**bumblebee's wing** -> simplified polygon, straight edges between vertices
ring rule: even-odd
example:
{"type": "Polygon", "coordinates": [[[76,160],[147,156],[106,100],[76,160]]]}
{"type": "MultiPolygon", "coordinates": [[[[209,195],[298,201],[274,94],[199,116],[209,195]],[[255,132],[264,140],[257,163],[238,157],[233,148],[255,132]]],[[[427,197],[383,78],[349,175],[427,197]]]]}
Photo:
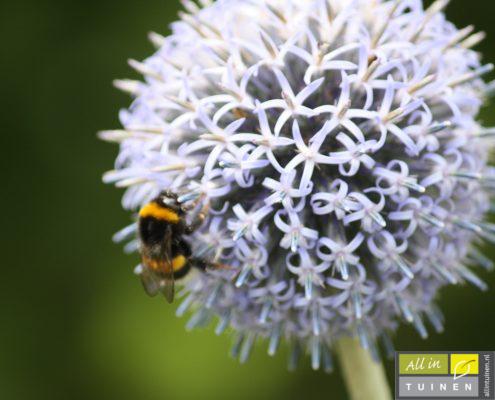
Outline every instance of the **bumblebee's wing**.
{"type": "Polygon", "coordinates": [[[164,239],[163,263],[164,263],[162,271],[163,271],[163,280],[161,284],[160,290],[166,298],[167,302],[172,303],[174,298],[175,291],[174,278],[174,274],[172,260],[172,233],[170,229],[167,229],[164,239]]]}
{"type": "Polygon", "coordinates": [[[152,297],[156,296],[160,291],[161,283],[160,285],[160,280],[149,268],[143,260],[142,263],[142,269],[139,275],[144,289],[147,294],[152,297]]]}

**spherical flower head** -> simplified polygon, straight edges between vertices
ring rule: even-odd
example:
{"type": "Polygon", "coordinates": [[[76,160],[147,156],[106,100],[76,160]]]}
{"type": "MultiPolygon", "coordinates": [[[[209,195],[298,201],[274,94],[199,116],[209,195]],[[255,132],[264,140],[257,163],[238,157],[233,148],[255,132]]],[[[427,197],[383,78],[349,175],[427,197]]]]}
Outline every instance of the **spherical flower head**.
{"type": "MultiPolygon", "coordinates": [[[[133,94],[133,105],[120,113],[123,130],[102,132],[101,137],[121,144],[115,168],[104,179],[127,189],[123,201],[124,208],[134,211],[165,189],[177,193],[181,202],[210,208],[202,227],[186,238],[192,246],[194,256],[230,267],[193,274],[184,286],[184,299],[177,313],[191,312],[188,329],[218,320],[217,334],[230,327],[237,335],[232,352],[244,362],[256,340],[267,339],[269,355],[275,353],[281,340],[291,345],[291,366],[303,350],[310,352],[312,367],[331,370],[331,344],[343,336],[359,336],[362,345],[377,356],[377,343],[395,330],[399,322],[411,323],[423,338],[427,336],[428,323],[441,332],[443,317],[434,302],[440,288],[468,282],[486,290],[486,284],[470,269],[479,265],[489,268],[491,264],[476,247],[483,240],[495,240],[495,227],[484,221],[495,182],[495,171],[487,165],[494,131],[476,122],[477,113],[494,85],[485,84],[481,76],[491,70],[471,48],[484,38],[470,27],[459,30],[446,20],[443,10],[448,1],[438,0],[425,10],[421,0],[199,0],[199,4],[184,0],[185,9],[170,36],[150,35],[158,51],[145,61],[129,63],[145,76],[144,82],[118,81],[116,86],[133,94]]],[[[117,240],[134,236],[135,224],[118,233],[117,240]]],[[[137,242],[133,239],[127,249],[137,250],[137,242]]]]}

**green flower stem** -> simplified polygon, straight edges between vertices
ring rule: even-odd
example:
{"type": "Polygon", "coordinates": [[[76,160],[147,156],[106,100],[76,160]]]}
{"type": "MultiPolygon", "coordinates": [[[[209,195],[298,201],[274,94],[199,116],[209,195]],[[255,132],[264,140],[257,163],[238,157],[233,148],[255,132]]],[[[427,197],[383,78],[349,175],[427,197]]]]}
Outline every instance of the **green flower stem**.
{"type": "Polygon", "coordinates": [[[392,400],[391,392],[386,377],[385,371],[383,365],[374,361],[367,350],[363,349],[357,339],[347,337],[340,340],[337,344],[337,352],[342,372],[346,385],[350,400],[392,400]]]}

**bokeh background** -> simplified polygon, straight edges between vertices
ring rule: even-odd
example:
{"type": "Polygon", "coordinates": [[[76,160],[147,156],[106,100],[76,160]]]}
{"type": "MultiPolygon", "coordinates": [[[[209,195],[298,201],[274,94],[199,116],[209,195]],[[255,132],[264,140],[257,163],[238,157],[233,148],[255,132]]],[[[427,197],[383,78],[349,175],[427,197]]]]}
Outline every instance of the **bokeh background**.
{"type": "MultiPolygon", "coordinates": [[[[132,271],[138,256],[127,256],[110,239],[114,232],[129,222],[129,215],[120,209],[120,190],[101,184],[101,174],[112,167],[117,147],[97,141],[96,132],[101,129],[119,128],[117,112],[131,100],[111,87],[113,78],[138,77],[126,64],[127,58],[143,59],[154,50],[145,37],[149,30],[168,33],[168,24],[176,18],[178,0],[117,1],[113,0],[20,0],[2,2],[0,6],[1,73],[0,96],[2,154],[0,158],[2,177],[2,247],[0,335],[0,398],[12,400],[101,399],[179,400],[184,399],[346,399],[338,371],[330,376],[310,370],[307,360],[296,373],[286,372],[286,356],[283,352],[273,359],[266,355],[266,346],[259,346],[247,364],[240,365],[228,356],[229,335],[218,337],[209,330],[186,333],[184,323],[163,300],[147,298],[132,271]]],[[[471,287],[449,289],[443,292],[440,303],[447,317],[447,332],[424,341],[409,327],[400,328],[396,338],[396,347],[401,350],[495,350],[495,274],[483,274],[493,289],[484,294],[471,287]]],[[[461,27],[471,23],[488,32],[488,38],[480,47],[487,61],[495,62],[494,0],[453,0],[447,15],[461,27]]],[[[495,113],[488,106],[482,116],[486,123],[495,125],[495,113]]],[[[394,364],[388,361],[386,366],[391,378],[394,364]]]]}

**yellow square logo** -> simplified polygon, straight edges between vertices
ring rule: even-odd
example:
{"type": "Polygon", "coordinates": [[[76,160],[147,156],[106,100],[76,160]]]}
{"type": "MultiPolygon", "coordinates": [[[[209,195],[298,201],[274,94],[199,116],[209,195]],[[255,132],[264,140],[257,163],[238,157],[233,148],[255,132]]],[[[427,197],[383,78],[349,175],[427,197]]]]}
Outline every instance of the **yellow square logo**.
{"type": "Polygon", "coordinates": [[[479,373],[479,354],[451,354],[450,365],[450,373],[457,377],[461,376],[470,375],[475,375],[479,373]]]}

